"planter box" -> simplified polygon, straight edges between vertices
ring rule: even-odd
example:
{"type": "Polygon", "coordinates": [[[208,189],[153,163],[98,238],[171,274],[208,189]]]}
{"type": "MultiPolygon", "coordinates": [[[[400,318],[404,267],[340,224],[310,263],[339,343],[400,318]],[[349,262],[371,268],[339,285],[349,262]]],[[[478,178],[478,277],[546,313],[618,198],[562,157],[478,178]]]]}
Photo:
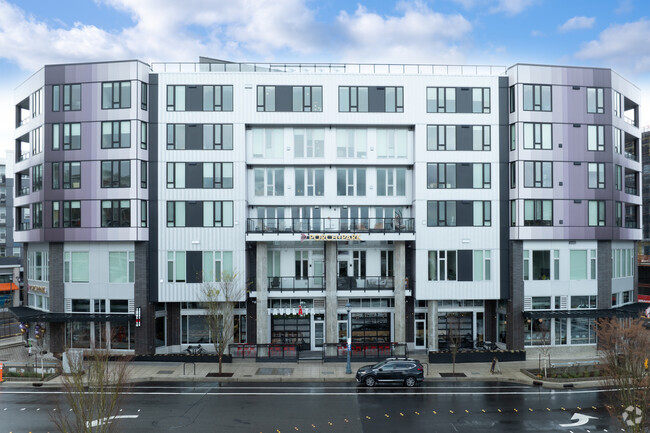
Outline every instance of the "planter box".
{"type": "MultiPolygon", "coordinates": [[[[459,351],[456,356],[456,363],[472,363],[491,362],[495,357],[499,362],[522,361],[526,361],[526,352],[523,350],[516,351],[502,350],[495,350],[493,351],[459,351]]],[[[435,364],[452,363],[452,353],[449,351],[444,351],[442,352],[429,352],[429,363],[435,364]]]]}
{"type": "MultiPolygon", "coordinates": [[[[219,359],[216,354],[196,355],[183,354],[179,353],[180,354],[169,354],[147,355],[138,355],[134,357],[134,361],[159,362],[186,362],[209,363],[218,363],[219,359]]],[[[222,363],[231,363],[233,358],[229,355],[224,355],[222,359],[222,363]]]]}

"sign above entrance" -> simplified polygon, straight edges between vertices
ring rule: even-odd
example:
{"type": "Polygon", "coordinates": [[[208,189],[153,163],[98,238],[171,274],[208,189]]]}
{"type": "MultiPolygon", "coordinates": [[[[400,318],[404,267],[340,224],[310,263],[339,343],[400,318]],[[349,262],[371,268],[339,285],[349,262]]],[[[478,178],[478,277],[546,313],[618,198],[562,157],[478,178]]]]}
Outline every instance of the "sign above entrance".
{"type": "Polygon", "coordinates": [[[303,233],[301,236],[301,241],[309,240],[312,241],[362,241],[360,234],[326,234],[322,233],[310,234],[308,235],[303,233]]]}

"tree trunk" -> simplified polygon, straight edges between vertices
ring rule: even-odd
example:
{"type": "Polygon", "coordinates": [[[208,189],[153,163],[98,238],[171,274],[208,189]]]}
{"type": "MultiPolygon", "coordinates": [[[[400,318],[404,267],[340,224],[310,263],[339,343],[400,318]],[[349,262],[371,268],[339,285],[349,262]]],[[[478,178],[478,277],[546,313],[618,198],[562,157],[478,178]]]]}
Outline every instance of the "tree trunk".
{"type": "Polygon", "coordinates": [[[220,353],[218,356],[219,360],[219,375],[223,374],[222,373],[222,356],[224,356],[220,353]]]}

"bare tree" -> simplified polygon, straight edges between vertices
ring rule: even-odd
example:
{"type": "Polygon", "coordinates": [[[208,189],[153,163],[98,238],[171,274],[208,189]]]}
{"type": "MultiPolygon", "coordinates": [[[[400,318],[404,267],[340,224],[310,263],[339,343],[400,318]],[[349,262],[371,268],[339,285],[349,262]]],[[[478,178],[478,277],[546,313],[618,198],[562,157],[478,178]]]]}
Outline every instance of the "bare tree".
{"type": "Polygon", "coordinates": [[[447,313],[447,338],[451,353],[452,359],[452,373],[456,374],[455,373],[456,359],[459,349],[461,343],[460,326],[460,318],[458,313],[447,313]]]}
{"type": "Polygon", "coordinates": [[[227,352],[229,344],[233,341],[234,335],[234,310],[237,302],[243,300],[244,293],[244,288],[240,283],[240,279],[237,273],[223,272],[219,281],[215,282],[204,282],[202,286],[202,301],[206,310],[206,316],[211,336],[219,361],[219,375],[222,375],[222,363],[223,357],[227,352]]]}
{"type": "Polygon", "coordinates": [[[50,414],[52,421],[61,433],[106,433],[118,431],[116,424],[119,418],[118,414],[122,406],[126,392],[130,389],[129,377],[131,357],[122,357],[118,360],[110,361],[110,354],[104,350],[93,349],[88,354],[85,363],[82,356],[75,357],[69,350],[66,357],[69,361],[70,373],[62,375],[64,400],[70,410],[58,404],[57,409],[50,414]]]}
{"type": "Polygon", "coordinates": [[[545,320],[541,318],[535,319],[537,323],[533,323],[533,331],[537,331],[540,338],[538,347],[540,353],[539,370],[544,372],[544,377],[548,377],[548,369],[551,365],[550,358],[551,342],[550,323],[550,319],[545,320]]]}
{"type": "Polygon", "coordinates": [[[650,377],[645,364],[650,354],[650,331],[644,327],[644,319],[619,319],[614,318],[601,320],[596,327],[600,364],[604,384],[614,388],[616,392],[608,393],[611,400],[609,407],[611,415],[618,419],[625,431],[637,433],[646,431],[648,424],[648,410],[650,406],[650,377]]]}

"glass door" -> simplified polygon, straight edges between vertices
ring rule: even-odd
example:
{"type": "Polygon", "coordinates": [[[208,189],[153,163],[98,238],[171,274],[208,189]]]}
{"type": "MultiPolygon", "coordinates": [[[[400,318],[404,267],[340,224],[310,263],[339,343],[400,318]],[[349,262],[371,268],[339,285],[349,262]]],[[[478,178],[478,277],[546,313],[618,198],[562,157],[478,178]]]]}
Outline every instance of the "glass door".
{"type": "Polygon", "coordinates": [[[426,340],[426,313],[416,313],[415,316],[416,317],[415,324],[415,347],[422,349],[427,347],[426,340]]]}
{"type": "Polygon", "coordinates": [[[314,315],[313,328],[313,333],[314,337],[312,341],[312,345],[311,350],[318,350],[322,349],[325,337],[325,328],[324,315],[320,314],[314,315]]]}

